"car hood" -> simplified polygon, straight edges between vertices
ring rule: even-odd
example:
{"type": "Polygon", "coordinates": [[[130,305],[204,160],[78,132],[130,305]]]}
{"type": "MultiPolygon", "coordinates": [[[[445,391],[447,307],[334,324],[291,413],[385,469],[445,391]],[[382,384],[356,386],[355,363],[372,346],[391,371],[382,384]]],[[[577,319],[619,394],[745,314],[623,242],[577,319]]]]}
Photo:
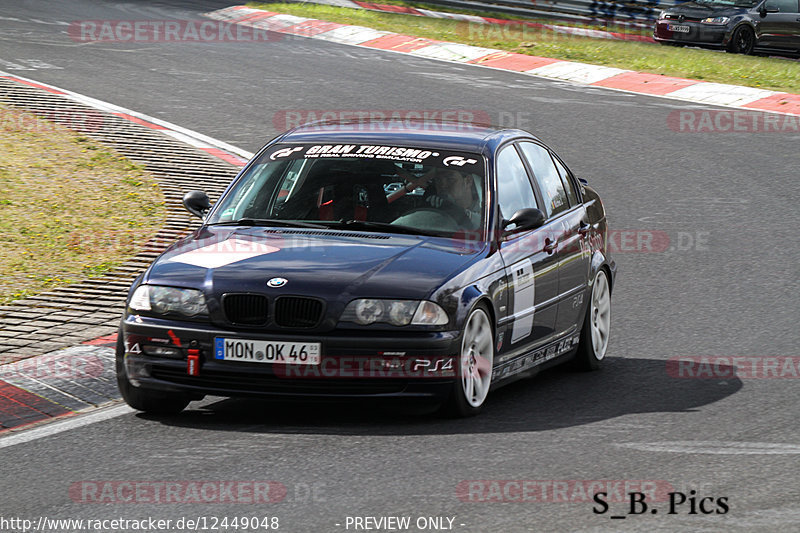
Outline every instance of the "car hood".
{"type": "Polygon", "coordinates": [[[273,297],[285,294],[311,296],[330,301],[348,301],[354,297],[374,297],[424,299],[467,264],[476,259],[483,246],[471,246],[466,240],[376,233],[291,229],[256,228],[203,228],[169,248],[150,268],[145,279],[146,283],[203,289],[207,298],[218,299],[225,293],[242,292],[260,293],[273,297]],[[286,284],[280,287],[269,287],[266,282],[273,278],[285,278],[286,284]]]}
{"type": "Polygon", "coordinates": [[[712,17],[732,16],[746,12],[749,8],[728,6],[694,2],[686,2],[673,7],[667,8],[666,11],[671,14],[681,15],[682,14],[688,18],[693,19],[699,19],[712,17]]]}

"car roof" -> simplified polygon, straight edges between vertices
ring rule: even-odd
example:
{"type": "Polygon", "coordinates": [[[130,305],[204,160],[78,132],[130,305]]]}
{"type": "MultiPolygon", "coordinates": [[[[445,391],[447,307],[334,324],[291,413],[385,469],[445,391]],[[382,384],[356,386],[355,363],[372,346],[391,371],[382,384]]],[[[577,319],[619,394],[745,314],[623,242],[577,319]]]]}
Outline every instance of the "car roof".
{"type": "Polygon", "coordinates": [[[430,148],[446,149],[470,152],[482,152],[500,144],[508,139],[520,137],[537,138],[530,133],[522,130],[504,128],[472,123],[448,122],[440,120],[422,121],[404,119],[392,120],[372,120],[367,119],[346,121],[319,121],[301,125],[287,132],[274,142],[287,143],[344,144],[350,143],[367,144],[388,144],[430,148]]]}

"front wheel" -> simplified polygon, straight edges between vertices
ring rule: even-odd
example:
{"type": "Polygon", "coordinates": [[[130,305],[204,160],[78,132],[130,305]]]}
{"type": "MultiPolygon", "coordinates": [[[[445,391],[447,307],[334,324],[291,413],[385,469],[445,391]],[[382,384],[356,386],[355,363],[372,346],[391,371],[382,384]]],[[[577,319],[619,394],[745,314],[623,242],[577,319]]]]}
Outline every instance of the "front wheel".
{"type": "Polygon", "coordinates": [[[573,367],[578,370],[585,371],[597,370],[605,356],[610,335],[610,318],[611,312],[610,287],[606,271],[601,268],[596,275],[592,284],[591,297],[585,317],[581,333],[577,354],[574,360],[573,367]]]}
{"type": "Polygon", "coordinates": [[[123,398],[128,405],[134,409],[151,414],[163,415],[176,414],[183,410],[190,402],[189,398],[183,394],[148,390],[133,386],[128,378],[124,363],[125,351],[122,328],[120,328],[117,339],[116,350],[116,370],[118,387],[123,398]]]}
{"type": "Polygon", "coordinates": [[[752,29],[747,26],[741,26],[736,29],[726,49],[729,53],[739,53],[747,55],[752,54],[755,44],[755,35],[752,29]]]}
{"type": "Polygon", "coordinates": [[[472,310],[465,322],[463,331],[457,379],[454,385],[448,402],[445,407],[445,411],[454,416],[463,417],[473,416],[479,413],[488,395],[491,382],[494,358],[494,340],[492,324],[486,311],[481,306],[472,310]]]}

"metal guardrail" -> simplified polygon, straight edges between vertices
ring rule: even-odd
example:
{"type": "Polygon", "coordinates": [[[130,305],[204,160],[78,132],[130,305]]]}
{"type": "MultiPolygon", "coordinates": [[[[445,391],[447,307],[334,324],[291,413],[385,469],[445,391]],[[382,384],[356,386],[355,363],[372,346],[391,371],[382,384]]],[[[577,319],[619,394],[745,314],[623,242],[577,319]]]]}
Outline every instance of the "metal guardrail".
{"type": "Polygon", "coordinates": [[[674,6],[679,2],[672,0],[643,0],[621,1],[573,0],[489,0],[485,1],[473,0],[426,0],[426,3],[485,12],[494,12],[534,18],[550,18],[595,25],[617,25],[645,29],[652,29],[652,25],[661,10],[674,6]]]}

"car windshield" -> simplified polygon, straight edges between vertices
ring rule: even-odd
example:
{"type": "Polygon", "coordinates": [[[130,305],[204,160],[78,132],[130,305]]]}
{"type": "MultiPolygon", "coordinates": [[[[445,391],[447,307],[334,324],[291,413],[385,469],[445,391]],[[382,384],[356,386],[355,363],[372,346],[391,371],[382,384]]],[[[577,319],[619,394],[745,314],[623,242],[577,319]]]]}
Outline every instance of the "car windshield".
{"type": "Polygon", "coordinates": [[[207,221],[208,225],[288,225],[430,235],[452,237],[482,229],[485,221],[485,161],[481,155],[446,150],[390,145],[352,144],[291,144],[275,145],[264,152],[215,207],[207,221]]]}
{"type": "Polygon", "coordinates": [[[762,0],[696,0],[697,3],[715,6],[738,7],[753,7],[762,0]]]}

